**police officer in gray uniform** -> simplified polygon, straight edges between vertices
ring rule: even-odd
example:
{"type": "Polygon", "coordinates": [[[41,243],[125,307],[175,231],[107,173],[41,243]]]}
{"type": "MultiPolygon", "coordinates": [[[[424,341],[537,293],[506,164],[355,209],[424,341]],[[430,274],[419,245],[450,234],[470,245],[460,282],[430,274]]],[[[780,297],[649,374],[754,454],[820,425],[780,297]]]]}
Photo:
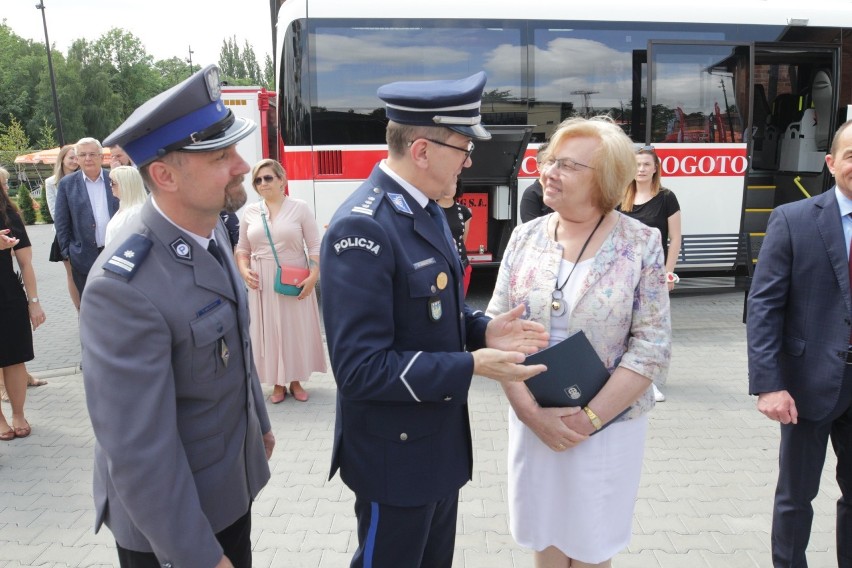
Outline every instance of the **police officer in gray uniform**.
{"type": "Polygon", "coordinates": [[[474,140],[491,137],[480,124],[480,104],[486,77],[482,72],[462,80],[394,83],[380,88],[377,95],[387,103],[389,156],[334,214],[321,248],[323,312],[331,361],[338,388],[336,420],[331,475],[340,469],[342,480],[355,492],[359,545],[350,566],[449,568],[452,564],[459,490],[472,476],[472,453],[467,398],[474,373],[502,381],[523,380],[540,372],[543,366],[522,366],[524,355],[547,345],[547,334],[541,325],[521,319],[523,305],[493,320],[468,308],[463,301],[463,271],[442,212],[434,201],[455,185],[462,168],[470,166],[474,140]]]}
{"type": "Polygon", "coordinates": [[[124,567],[176,567],[251,566],[250,505],[270,476],[267,461],[275,444],[250,349],[246,294],[231,255],[228,238],[218,213],[245,201],[242,179],[250,167],[236,154],[235,143],[253,131],[254,123],[236,117],[221,103],[218,68],[210,66],[140,106],[104,143],[121,145],[139,167],[151,194],[136,222],[128,225],[98,258],[89,276],[80,315],[86,398],[95,436],[94,494],[96,509],[96,532],[104,522],[116,538],[120,563],[124,567]]]}

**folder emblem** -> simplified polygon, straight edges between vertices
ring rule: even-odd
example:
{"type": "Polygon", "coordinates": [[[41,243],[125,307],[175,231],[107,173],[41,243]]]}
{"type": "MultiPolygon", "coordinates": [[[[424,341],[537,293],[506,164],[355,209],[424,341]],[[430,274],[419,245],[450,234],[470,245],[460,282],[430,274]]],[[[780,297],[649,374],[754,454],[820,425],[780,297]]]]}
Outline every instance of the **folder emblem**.
{"type": "Polygon", "coordinates": [[[570,399],[575,400],[579,399],[581,396],[581,392],[579,387],[575,384],[565,389],[566,393],[570,399]]]}

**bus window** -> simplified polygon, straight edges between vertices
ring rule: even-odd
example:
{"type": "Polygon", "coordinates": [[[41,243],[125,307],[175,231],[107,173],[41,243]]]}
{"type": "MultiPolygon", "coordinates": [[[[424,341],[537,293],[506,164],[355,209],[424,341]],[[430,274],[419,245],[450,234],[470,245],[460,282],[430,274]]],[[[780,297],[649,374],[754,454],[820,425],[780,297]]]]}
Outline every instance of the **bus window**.
{"type": "Polygon", "coordinates": [[[743,91],[743,85],[735,85],[736,70],[744,68],[737,63],[746,55],[735,46],[715,44],[695,44],[651,42],[650,61],[652,91],[651,141],[658,143],[703,143],[742,142],[747,106],[740,108],[738,104],[737,89],[743,91]]]}
{"type": "Polygon", "coordinates": [[[422,80],[432,78],[464,77],[484,68],[488,69],[488,82],[483,98],[482,114],[485,124],[525,124],[526,108],[522,90],[522,65],[524,60],[519,27],[507,27],[500,22],[473,21],[449,27],[419,23],[411,26],[383,26],[375,21],[368,22],[348,21],[344,23],[326,20],[312,27],[310,36],[313,76],[311,99],[312,141],[314,145],[339,144],[384,144],[385,124],[384,106],[375,94],[378,86],[391,81],[422,80]]]}

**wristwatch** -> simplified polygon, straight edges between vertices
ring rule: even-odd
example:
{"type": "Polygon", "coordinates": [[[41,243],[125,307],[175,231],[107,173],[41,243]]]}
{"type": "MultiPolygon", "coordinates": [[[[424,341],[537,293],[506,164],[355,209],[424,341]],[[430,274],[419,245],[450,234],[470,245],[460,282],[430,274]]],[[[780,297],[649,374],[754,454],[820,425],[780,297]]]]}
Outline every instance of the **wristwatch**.
{"type": "Polygon", "coordinates": [[[39,303],[39,298],[34,296],[35,297],[30,298],[29,301],[31,303],[39,303]]]}
{"type": "Polygon", "coordinates": [[[600,430],[603,426],[602,422],[600,419],[588,406],[584,406],[582,409],[587,415],[596,431],[600,430]]]}

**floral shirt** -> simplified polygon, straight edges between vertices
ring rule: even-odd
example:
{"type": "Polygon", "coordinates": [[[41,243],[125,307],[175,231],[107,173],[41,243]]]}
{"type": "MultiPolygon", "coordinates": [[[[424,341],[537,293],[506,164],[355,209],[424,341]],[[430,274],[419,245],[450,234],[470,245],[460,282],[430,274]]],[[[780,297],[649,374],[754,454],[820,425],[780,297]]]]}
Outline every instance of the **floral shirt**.
{"type": "MultiPolygon", "coordinates": [[[[582,329],[610,372],[619,366],[629,369],[662,386],[667,376],[671,350],[671,334],[669,297],[665,281],[665,269],[659,232],[620,213],[618,221],[597,252],[591,267],[581,287],[570,317],[569,334],[582,329]]],[[[549,330],[552,296],[563,254],[562,247],[553,240],[547,230],[551,214],[515,227],[501,263],[493,296],[486,313],[493,317],[521,303],[526,305],[526,319],[540,322],[549,330]]],[[[637,418],[652,408],[654,403],[652,390],[648,389],[619,420],[637,418]]]]}

